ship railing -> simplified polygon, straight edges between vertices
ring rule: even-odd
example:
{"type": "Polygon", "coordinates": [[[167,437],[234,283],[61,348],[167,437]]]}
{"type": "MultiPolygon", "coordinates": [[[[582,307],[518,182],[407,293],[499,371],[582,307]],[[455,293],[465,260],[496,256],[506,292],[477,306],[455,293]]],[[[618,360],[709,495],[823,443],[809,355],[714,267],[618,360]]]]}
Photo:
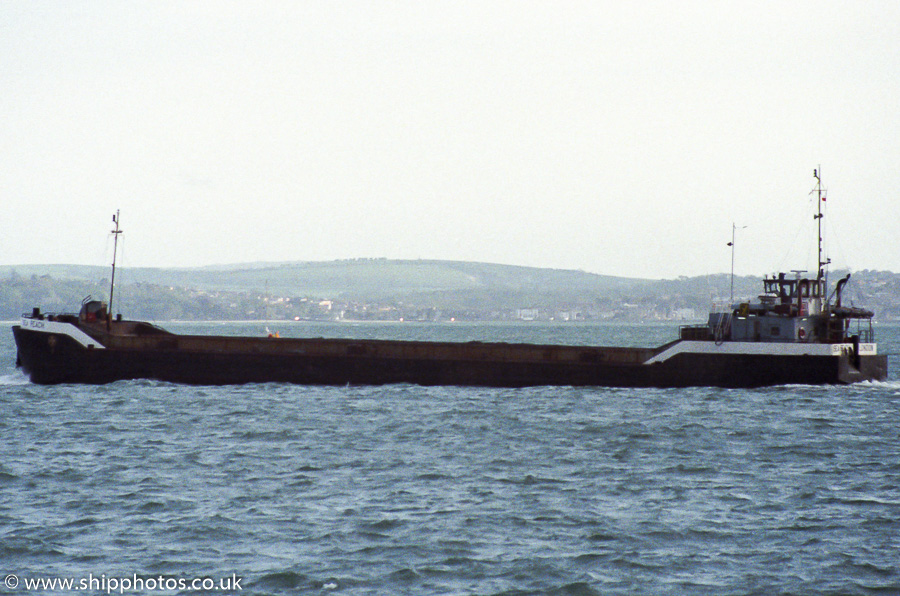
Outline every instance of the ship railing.
{"type": "Polygon", "coordinates": [[[838,341],[848,341],[854,337],[858,337],[861,343],[875,343],[875,331],[871,319],[861,320],[863,319],[855,319],[855,326],[852,322],[844,331],[839,333],[838,341]]]}
{"type": "Polygon", "coordinates": [[[679,336],[682,340],[691,341],[707,341],[713,339],[708,325],[681,325],[679,328],[679,336]]]}
{"type": "Polygon", "coordinates": [[[710,305],[710,314],[725,314],[733,312],[734,306],[734,302],[728,300],[722,299],[714,299],[710,305]]]}
{"type": "Polygon", "coordinates": [[[861,343],[875,343],[875,334],[871,319],[866,320],[867,325],[863,327],[862,320],[857,319],[857,334],[859,337],[861,343]]]}

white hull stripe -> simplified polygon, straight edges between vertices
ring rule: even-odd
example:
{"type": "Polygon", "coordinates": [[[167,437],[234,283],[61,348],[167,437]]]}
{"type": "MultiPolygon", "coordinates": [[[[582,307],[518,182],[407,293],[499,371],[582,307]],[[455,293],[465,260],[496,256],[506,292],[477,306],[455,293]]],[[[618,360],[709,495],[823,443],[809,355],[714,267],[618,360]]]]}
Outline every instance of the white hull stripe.
{"type": "MultiPolygon", "coordinates": [[[[852,355],[853,345],[849,343],[833,344],[806,343],[750,342],[728,341],[718,344],[712,341],[681,341],[644,362],[644,364],[651,364],[665,361],[680,353],[703,354],[739,355],[804,356],[838,356],[844,353],[852,355]]],[[[870,356],[877,354],[877,345],[873,343],[859,345],[860,355],[870,356]]]]}
{"type": "Polygon", "coordinates": [[[37,332],[67,335],[86,348],[91,347],[104,350],[104,346],[72,324],[53,321],[25,318],[21,318],[21,328],[37,332]]]}

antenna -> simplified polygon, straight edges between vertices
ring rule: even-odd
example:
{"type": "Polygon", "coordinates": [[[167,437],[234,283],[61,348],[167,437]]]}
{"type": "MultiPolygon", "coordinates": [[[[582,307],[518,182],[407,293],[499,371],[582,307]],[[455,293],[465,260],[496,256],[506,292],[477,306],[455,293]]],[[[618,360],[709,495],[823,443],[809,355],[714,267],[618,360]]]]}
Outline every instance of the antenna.
{"type": "Polygon", "coordinates": [[[813,216],[817,223],[817,251],[818,255],[817,276],[818,293],[824,295],[824,288],[821,281],[825,278],[825,284],[827,287],[827,279],[825,271],[825,267],[831,263],[831,259],[826,257],[823,261],[823,251],[822,220],[824,216],[822,209],[822,205],[827,200],[826,193],[822,188],[821,173],[821,166],[819,165],[814,171],[814,177],[817,181],[816,187],[813,191],[817,193],[817,214],[813,216]]]}
{"type": "Polygon", "coordinates": [[[114,214],[112,220],[115,224],[115,229],[110,232],[114,235],[114,250],[112,266],[111,283],[109,301],[109,312],[107,318],[107,330],[111,330],[111,319],[113,315],[113,301],[115,282],[115,270],[116,266],[117,244],[118,238],[122,231],[119,226],[119,210],[117,210],[115,216],[114,214]]]}
{"type": "Polygon", "coordinates": [[[823,253],[822,222],[824,215],[822,211],[822,206],[827,198],[825,195],[826,191],[823,191],[821,177],[821,166],[814,170],[814,176],[818,182],[815,191],[817,194],[818,213],[812,217],[817,220],[818,230],[817,240],[818,256],[818,265],[817,280],[821,280],[824,276],[824,267],[831,263],[830,259],[823,260],[823,253]]]}

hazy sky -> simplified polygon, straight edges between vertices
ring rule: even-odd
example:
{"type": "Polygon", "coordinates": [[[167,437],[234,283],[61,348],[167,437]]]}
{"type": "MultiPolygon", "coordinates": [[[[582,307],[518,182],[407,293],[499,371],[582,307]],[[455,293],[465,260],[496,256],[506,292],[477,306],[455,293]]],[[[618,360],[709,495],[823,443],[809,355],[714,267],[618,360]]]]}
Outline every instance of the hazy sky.
{"type": "Polygon", "coordinates": [[[50,2],[11,0],[0,4],[0,264],[49,263],[109,264],[111,214],[122,209],[124,266],[188,266],[220,263],[377,257],[467,260],[584,270],[603,274],[663,278],[729,271],[732,222],[738,226],[736,272],[752,274],[815,267],[813,169],[820,165],[828,191],[826,241],[835,266],[900,270],[900,2],[624,2],[618,1],[329,2],[50,2]]]}

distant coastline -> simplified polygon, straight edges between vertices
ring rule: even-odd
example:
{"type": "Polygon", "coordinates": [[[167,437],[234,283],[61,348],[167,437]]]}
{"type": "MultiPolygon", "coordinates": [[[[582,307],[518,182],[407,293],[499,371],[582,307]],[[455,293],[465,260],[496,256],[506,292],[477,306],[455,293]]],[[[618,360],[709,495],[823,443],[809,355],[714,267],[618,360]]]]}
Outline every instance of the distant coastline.
{"type": "MultiPolygon", "coordinates": [[[[727,307],[731,277],[727,274],[660,280],[614,277],[578,271],[450,261],[360,259],[322,262],[236,264],[199,268],[138,268],[117,270],[116,310],[129,316],[157,320],[211,321],[264,320],[349,321],[681,321],[703,320],[711,306],[727,307]]],[[[75,311],[85,296],[106,299],[109,289],[109,269],[98,266],[64,265],[0,266],[0,319],[14,320],[33,305],[40,305],[46,311],[75,311]]],[[[879,321],[900,321],[900,273],[865,270],[853,273],[847,294],[848,300],[870,306],[879,321]]],[[[735,300],[755,298],[759,285],[758,276],[735,277],[735,300]]],[[[836,280],[845,272],[833,271],[832,279],[836,280]]]]}

